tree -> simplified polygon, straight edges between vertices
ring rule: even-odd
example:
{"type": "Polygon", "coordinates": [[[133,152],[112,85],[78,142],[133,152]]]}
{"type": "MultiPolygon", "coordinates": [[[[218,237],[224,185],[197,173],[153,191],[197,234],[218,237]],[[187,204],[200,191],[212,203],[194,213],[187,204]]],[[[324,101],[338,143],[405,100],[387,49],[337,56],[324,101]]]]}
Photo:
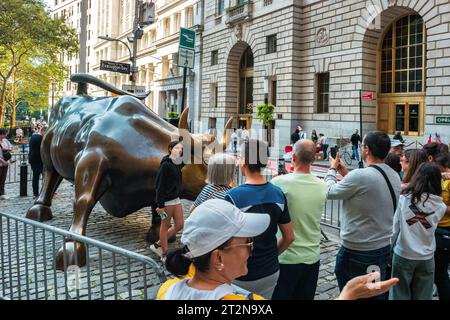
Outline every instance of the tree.
{"type": "Polygon", "coordinates": [[[274,119],[274,109],[275,109],[274,105],[270,104],[260,104],[256,106],[257,111],[256,115],[262,122],[267,128],[267,140],[270,142],[272,138],[271,135],[271,124],[274,119]]]}
{"type": "MultiPolygon", "coordinates": [[[[47,64],[57,63],[64,54],[71,55],[75,53],[78,49],[78,42],[75,30],[67,25],[64,18],[52,19],[42,3],[38,0],[9,0],[0,2],[0,104],[0,127],[4,125],[7,100],[8,90],[8,82],[13,81],[11,88],[11,99],[13,103],[16,98],[16,94],[19,87],[16,82],[24,64],[29,63],[49,65],[47,64]]],[[[50,82],[44,83],[48,86],[50,82]]]]}
{"type": "MultiPolygon", "coordinates": [[[[16,81],[17,89],[16,94],[17,98],[25,100],[30,106],[29,111],[37,111],[43,109],[47,109],[49,101],[49,97],[51,88],[50,84],[61,85],[65,75],[67,72],[67,67],[58,61],[51,62],[45,61],[26,61],[28,62],[23,64],[16,81]]],[[[11,100],[9,105],[17,105],[11,100]]]]}

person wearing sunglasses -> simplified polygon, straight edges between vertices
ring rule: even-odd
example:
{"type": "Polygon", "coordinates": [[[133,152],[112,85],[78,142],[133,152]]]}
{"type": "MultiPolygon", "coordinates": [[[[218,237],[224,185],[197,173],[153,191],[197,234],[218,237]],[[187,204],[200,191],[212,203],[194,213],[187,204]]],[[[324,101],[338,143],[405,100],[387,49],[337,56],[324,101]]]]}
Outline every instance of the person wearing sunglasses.
{"type": "MultiPolygon", "coordinates": [[[[169,251],[165,264],[167,270],[177,277],[165,282],[160,288],[157,294],[157,300],[261,300],[264,298],[232,284],[233,280],[247,273],[247,261],[253,250],[253,238],[266,230],[271,222],[268,214],[256,213],[245,213],[226,201],[219,199],[212,199],[203,203],[195,209],[193,214],[186,220],[181,240],[183,247],[169,251]]],[[[386,292],[397,283],[398,279],[394,278],[387,281],[372,283],[379,278],[379,273],[372,273],[349,280],[337,300],[349,300],[372,297],[386,292]]]]}

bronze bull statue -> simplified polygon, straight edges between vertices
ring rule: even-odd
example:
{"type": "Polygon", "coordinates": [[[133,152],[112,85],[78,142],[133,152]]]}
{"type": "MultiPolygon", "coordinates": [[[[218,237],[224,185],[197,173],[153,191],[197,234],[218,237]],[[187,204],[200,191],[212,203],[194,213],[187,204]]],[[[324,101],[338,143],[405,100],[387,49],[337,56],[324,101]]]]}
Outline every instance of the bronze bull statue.
{"type": "MultiPolygon", "coordinates": [[[[167,146],[173,137],[179,135],[179,129],[187,128],[188,108],[183,112],[178,128],[168,123],[140,102],[147,95],[132,95],[115,88],[105,82],[85,74],[74,74],[71,79],[78,84],[78,92],[76,96],[62,98],[52,110],[50,124],[41,146],[41,154],[44,167],[44,181],[41,193],[27,213],[27,217],[39,221],[45,221],[52,218],[51,206],[52,198],[63,178],[72,182],[75,189],[74,216],[70,231],[85,236],[88,218],[95,204],[99,202],[108,213],[116,217],[124,217],[144,207],[152,206],[153,210],[151,228],[153,240],[157,240],[160,220],[155,211],[155,181],[161,158],[167,153],[167,146]],[[94,98],[87,95],[87,83],[94,84],[104,89],[123,96],[94,98]]],[[[194,200],[204,185],[207,169],[204,162],[193,154],[194,146],[201,144],[201,148],[215,140],[214,136],[196,135],[188,133],[188,137],[183,136],[183,143],[191,141],[190,148],[185,148],[184,153],[190,153],[191,161],[182,168],[183,198],[194,200]]],[[[58,269],[64,269],[64,251],[66,255],[66,265],[77,264],[82,267],[86,262],[86,247],[81,243],[76,243],[76,247],[70,239],[66,239],[65,250],[60,249],[56,256],[56,265],[58,269]]],[[[226,134],[221,147],[228,145],[229,138],[226,134]]],[[[231,128],[232,118],[226,124],[226,129],[231,128]]]]}

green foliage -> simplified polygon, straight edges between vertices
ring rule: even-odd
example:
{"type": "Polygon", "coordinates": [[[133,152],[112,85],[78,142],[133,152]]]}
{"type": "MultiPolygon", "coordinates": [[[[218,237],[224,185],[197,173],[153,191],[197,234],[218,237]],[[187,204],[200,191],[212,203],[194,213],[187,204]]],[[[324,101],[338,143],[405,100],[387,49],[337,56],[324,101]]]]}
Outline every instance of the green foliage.
{"type": "Polygon", "coordinates": [[[61,83],[65,70],[61,62],[63,55],[74,55],[78,50],[78,37],[75,30],[67,25],[64,18],[52,19],[44,4],[39,0],[9,0],[0,2],[0,92],[1,96],[0,105],[0,126],[4,122],[7,100],[11,92],[15,92],[12,102],[17,98],[25,99],[30,103],[32,108],[38,109],[48,105],[48,95],[51,82],[61,83]],[[15,87],[10,84],[13,74],[17,75],[15,87]],[[11,91],[14,87],[17,91],[11,91]]]}
{"type": "Polygon", "coordinates": [[[275,106],[271,104],[260,104],[256,106],[257,110],[256,115],[263,123],[264,125],[269,126],[271,121],[274,120],[274,112],[275,106]]]}
{"type": "Polygon", "coordinates": [[[167,114],[167,118],[179,118],[179,113],[177,112],[168,112],[167,114]]]}

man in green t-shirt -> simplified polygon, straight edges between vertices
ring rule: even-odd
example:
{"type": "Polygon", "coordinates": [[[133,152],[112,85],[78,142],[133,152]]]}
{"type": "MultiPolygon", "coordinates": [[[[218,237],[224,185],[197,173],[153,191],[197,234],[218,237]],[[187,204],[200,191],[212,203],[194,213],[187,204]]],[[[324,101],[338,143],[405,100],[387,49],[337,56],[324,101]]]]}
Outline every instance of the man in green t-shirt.
{"type": "Polygon", "coordinates": [[[321,237],[320,220],[323,212],[327,194],[327,186],[322,180],[311,174],[311,166],[315,159],[316,147],[311,140],[300,140],[294,144],[293,157],[294,173],[276,177],[271,182],[282,189],[287,199],[295,236],[294,242],[279,256],[280,274],[272,299],[314,300],[316,290],[320,263],[320,241],[321,237]]]}

